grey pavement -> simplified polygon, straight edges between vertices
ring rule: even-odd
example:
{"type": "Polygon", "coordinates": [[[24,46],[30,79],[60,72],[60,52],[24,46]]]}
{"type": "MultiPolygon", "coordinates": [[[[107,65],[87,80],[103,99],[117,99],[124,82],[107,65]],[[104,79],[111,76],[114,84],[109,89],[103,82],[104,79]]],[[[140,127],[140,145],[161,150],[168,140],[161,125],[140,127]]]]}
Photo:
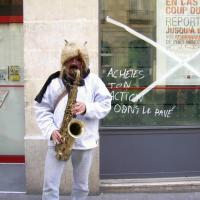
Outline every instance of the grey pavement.
{"type": "Polygon", "coordinates": [[[23,164],[0,164],[0,191],[26,191],[25,174],[25,165],[23,164]]]}
{"type": "MultiPolygon", "coordinates": [[[[21,191],[26,191],[25,176],[25,166],[23,165],[17,165],[1,164],[0,167],[0,200],[41,200],[41,195],[37,195],[21,193],[20,192],[21,191]],[[14,193],[9,193],[5,191],[13,191],[13,192],[14,193]],[[14,191],[20,191],[16,194],[14,191]]],[[[200,200],[200,192],[175,193],[121,193],[101,193],[100,195],[96,196],[90,196],[89,195],[88,200],[200,200]]],[[[60,200],[70,200],[70,196],[62,196],[61,195],[60,200]]]]}
{"type": "MultiPolygon", "coordinates": [[[[90,196],[89,195],[88,200],[200,200],[200,192],[193,192],[189,193],[104,193],[103,195],[103,193],[98,196],[90,196]]],[[[41,200],[41,195],[20,194],[1,194],[0,192],[0,200],[41,200]]],[[[61,195],[60,200],[70,200],[70,197],[68,196],[62,196],[61,195]]]]}

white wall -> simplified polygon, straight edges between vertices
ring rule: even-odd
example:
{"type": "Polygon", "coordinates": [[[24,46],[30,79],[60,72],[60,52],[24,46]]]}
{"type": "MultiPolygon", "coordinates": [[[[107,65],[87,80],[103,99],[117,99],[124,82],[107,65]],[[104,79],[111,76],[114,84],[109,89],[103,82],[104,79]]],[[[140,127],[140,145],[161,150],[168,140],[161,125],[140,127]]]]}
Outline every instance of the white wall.
{"type": "MultiPolygon", "coordinates": [[[[82,42],[88,41],[88,46],[90,58],[91,71],[98,73],[98,0],[89,0],[85,1],[79,0],[47,0],[43,1],[39,0],[24,0],[24,52],[25,100],[25,128],[26,132],[25,143],[26,170],[27,182],[27,189],[29,193],[37,192],[41,192],[43,175],[43,167],[46,148],[46,142],[42,139],[40,131],[37,126],[35,119],[33,107],[33,100],[34,98],[49,75],[53,72],[60,69],[60,54],[61,50],[64,45],[64,40],[82,42]]],[[[91,184],[92,192],[98,192],[99,167],[98,150],[97,148],[95,159],[97,159],[92,167],[91,184]]],[[[65,174],[61,186],[63,192],[70,192],[70,186],[66,190],[66,186],[72,181],[65,174]]],[[[71,171],[71,167],[69,167],[68,171],[71,171]]]]}

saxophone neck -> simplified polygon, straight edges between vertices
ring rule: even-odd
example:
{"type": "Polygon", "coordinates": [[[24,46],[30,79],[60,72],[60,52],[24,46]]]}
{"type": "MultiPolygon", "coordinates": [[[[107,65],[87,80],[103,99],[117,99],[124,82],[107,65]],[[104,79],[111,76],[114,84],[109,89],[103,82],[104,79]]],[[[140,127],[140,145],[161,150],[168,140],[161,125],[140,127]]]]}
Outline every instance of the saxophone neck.
{"type": "Polygon", "coordinates": [[[75,71],[75,77],[76,77],[73,84],[77,86],[80,84],[80,71],[81,70],[77,69],[75,71]]]}

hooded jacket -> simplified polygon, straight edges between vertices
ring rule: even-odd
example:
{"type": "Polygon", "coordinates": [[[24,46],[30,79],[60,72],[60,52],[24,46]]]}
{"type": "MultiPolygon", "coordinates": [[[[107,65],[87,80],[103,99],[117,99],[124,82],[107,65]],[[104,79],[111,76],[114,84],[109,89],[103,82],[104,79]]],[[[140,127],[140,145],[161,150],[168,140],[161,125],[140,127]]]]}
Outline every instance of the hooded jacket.
{"type": "MultiPolygon", "coordinates": [[[[99,77],[93,73],[89,73],[84,79],[84,85],[78,87],[77,101],[84,102],[86,106],[86,112],[82,115],[77,115],[76,118],[83,121],[85,125],[84,132],[80,137],[76,139],[74,145],[73,149],[88,149],[96,147],[98,145],[99,135],[98,129],[99,127],[99,120],[106,116],[109,112],[111,108],[111,96],[105,85],[99,77]]],[[[52,134],[54,130],[58,130],[60,129],[68,99],[68,93],[57,103],[57,99],[63,92],[66,88],[63,83],[62,79],[60,77],[56,77],[51,80],[48,84],[45,90],[42,95],[41,102],[35,102],[35,106],[36,118],[38,125],[46,139],[48,139],[48,143],[50,146],[55,145],[52,140],[50,140],[52,134]]],[[[73,53],[73,56],[69,56],[69,51],[70,55],[77,50],[77,46],[75,44],[76,48],[71,48],[71,52],[69,46],[67,46],[68,50],[67,49],[68,54],[66,56],[62,50],[61,59],[61,63],[62,65],[65,61],[77,55],[73,53]]],[[[87,68],[88,68],[87,53],[79,48],[77,52],[78,52],[85,56],[83,59],[87,68]]]]}

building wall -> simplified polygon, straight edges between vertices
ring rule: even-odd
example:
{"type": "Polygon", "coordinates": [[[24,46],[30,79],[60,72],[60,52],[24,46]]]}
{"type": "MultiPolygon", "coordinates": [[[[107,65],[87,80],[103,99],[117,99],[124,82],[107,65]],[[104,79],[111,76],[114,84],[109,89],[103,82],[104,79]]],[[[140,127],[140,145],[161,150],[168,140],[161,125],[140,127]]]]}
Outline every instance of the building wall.
{"type": "MultiPolygon", "coordinates": [[[[87,0],[87,2],[80,0],[55,0],[57,1],[49,0],[42,1],[38,0],[24,0],[24,66],[25,88],[25,148],[26,170],[27,192],[32,193],[40,193],[42,188],[44,162],[47,144],[38,128],[35,119],[33,104],[34,104],[34,98],[49,75],[54,72],[60,69],[60,56],[61,50],[64,45],[64,40],[81,42],[83,43],[87,41],[90,59],[90,67],[92,72],[98,73],[98,57],[99,53],[98,40],[98,1],[91,0],[87,0]]],[[[93,162],[92,171],[90,178],[90,184],[91,192],[95,194],[98,190],[99,172],[99,152],[96,148],[95,155],[95,161],[93,162]]],[[[67,165],[67,169],[64,173],[61,185],[61,193],[68,193],[70,189],[71,178],[66,174],[71,174],[71,165],[67,165]]]]}

